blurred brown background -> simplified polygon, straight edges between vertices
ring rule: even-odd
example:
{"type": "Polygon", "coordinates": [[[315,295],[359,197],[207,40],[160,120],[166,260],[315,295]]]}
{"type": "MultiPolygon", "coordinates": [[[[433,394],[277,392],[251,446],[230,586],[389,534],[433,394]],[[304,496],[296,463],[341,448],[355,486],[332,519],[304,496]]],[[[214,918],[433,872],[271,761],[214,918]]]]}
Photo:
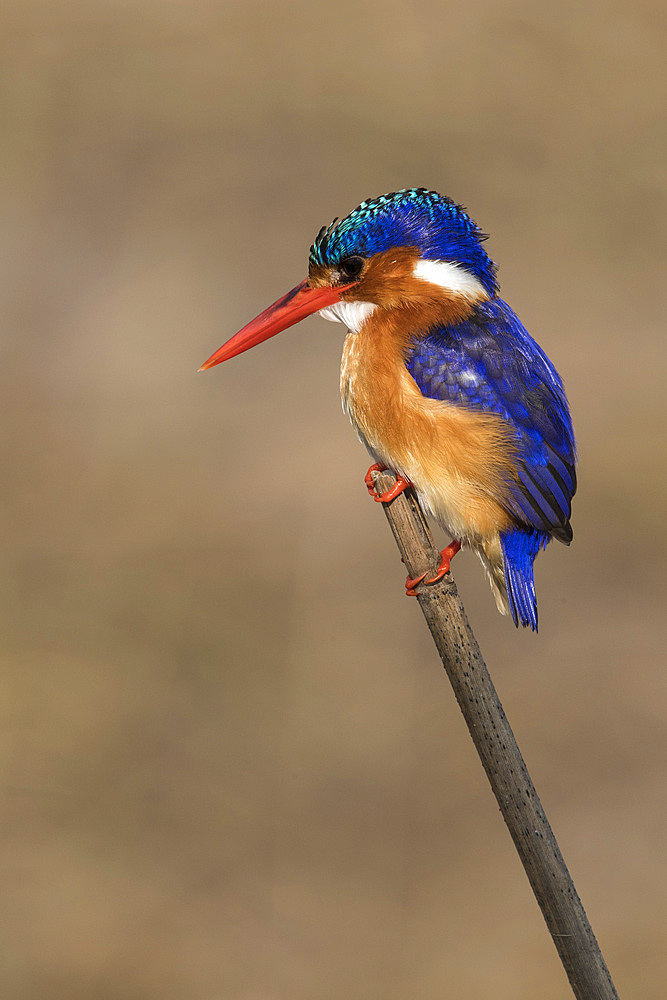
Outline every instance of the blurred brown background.
{"type": "Polygon", "coordinates": [[[100,2],[8,0],[2,11],[2,349],[4,506],[0,995],[9,1000],[334,1000],[471,998],[565,1000],[568,986],[415,604],[403,597],[403,571],[383,517],[362,486],[368,459],[341,413],[337,385],[343,329],[314,319],[205,376],[196,367],[248,319],[304,276],[308,247],[320,226],[370,196],[412,184],[433,187],[462,201],[488,233],[506,297],[557,364],[568,386],[581,448],[572,549],[554,545],[538,562],[541,634],[536,639],[498,616],[477,559],[460,555],[454,568],[470,617],[623,998],[659,1000],[667,990],[667,841],[664,562],[664,5],[657,3],[356,3],[100,2]]]}

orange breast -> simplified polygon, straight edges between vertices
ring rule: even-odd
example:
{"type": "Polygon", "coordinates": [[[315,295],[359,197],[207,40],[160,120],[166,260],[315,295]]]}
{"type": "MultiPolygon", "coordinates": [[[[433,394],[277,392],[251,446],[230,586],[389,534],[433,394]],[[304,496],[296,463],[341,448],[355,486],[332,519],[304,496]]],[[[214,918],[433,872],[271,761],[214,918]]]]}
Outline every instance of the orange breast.
{"type": "Polygon", "coordinates": [[[424,397],[404,365],[411,340],[409,316],[399,316],[396,311],[377,310],[356,334],[348,333],[344,347],[341,372],[341,393],[344,407],[362,440],[376,459],[411,480],[428,510],[458,539],[479,545],[510,525],[510,519],[502,505],[507,489],[506,482],[515,476],[511,435],[502,418],[424,397]]]}

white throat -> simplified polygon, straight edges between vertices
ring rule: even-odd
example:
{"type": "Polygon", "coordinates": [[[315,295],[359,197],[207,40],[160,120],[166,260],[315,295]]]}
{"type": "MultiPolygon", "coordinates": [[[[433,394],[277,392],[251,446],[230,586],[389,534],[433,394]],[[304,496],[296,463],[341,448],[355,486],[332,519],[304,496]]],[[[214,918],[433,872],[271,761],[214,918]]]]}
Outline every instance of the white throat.
{"type": "Polygon", "coordinates": [[[319,310],[318,314],[323,318],[330,321],[343,323],[351,333],[358,333],[364,323],[377,308],[375,304],[366,302],[342,300],[319,310]]]}

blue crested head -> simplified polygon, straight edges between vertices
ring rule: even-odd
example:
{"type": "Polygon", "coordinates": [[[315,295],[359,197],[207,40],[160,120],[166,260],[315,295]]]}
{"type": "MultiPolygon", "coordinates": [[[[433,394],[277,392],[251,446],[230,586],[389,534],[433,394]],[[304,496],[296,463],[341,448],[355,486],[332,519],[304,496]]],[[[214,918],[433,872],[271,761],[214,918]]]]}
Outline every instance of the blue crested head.
{"type": "Polygon", "coordinates": [[[468,271],[480,281],[490,296],[494,296],[498,290],[495,265],[481,245],[486,236],[461,206],[446,196],[421,188],[413,188],[391,193],[363,202],[342,220],[336,220],[320,231],[310,251],[310,259],[313,264],[331,266],[352,255],[367,257],[399,247],[417,247],[423,259],[451,262],[468,271]]]}

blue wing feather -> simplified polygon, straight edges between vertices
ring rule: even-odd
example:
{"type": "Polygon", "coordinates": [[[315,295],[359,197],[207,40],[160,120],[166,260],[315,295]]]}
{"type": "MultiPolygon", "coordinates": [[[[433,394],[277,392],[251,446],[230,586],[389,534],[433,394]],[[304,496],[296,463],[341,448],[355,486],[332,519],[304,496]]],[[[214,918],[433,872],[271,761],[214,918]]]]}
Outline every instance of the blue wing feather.
{"type": "Polygon", "coordinates": [[[508,483],[507,509],[519,524],[569,542],[572,536],[570,523],[571,501],[576,488],[576,459],[574,435],[568,406],[561,379],[546,355],[530,336],[509,306],[497,297],[478,305],[470,318],[456,325],[438,327],[416,342],[406,361],[408,369],[425,396],[478,410],[500,414],[511,426],[516,438],[518,480],[508,483]]]}

